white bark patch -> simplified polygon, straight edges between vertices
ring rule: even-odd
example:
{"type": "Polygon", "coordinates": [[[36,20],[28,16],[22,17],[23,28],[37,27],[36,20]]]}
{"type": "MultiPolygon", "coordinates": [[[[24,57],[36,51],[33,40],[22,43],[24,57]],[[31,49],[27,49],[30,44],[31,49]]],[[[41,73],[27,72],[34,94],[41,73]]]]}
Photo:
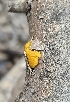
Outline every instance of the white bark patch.
{"type": "Polygon", "coordinates": [[[41,51],[44,50],[44,43],[41,42],[43,41],[39,41],[36,37],[34,40],[32,40],[31,50],[33,50],[33,49],[41,51]]]}

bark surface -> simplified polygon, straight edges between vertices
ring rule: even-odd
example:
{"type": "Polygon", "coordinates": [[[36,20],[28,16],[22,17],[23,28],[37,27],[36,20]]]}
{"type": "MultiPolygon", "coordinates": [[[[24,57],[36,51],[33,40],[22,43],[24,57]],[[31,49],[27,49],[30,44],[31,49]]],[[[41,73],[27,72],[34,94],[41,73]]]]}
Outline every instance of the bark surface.
{"type": "Polygon", "coordinates": [[[31,11],[29,11],[27,15],[29,26],[29,30],[30,34],[32,37],[32,49],[38,50],[41,51],[42,56],[40,60],[39,59],[39,64],[35,67],[32,73],[30,74],[28,63],[27,62],[26,77],[26,82],[23,90],[20,94],[16,100],[16,102],[70,102],[70,27],[69,29],[70,21],[70,1],[68,0],[32,0],[31,5],[31,11]]]}

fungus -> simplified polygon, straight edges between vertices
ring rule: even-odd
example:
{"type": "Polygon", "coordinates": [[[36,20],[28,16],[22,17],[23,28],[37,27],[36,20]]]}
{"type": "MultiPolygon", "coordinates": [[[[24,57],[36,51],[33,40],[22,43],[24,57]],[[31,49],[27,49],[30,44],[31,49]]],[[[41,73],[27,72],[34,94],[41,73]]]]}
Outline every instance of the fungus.
{"type": "Polygon", "coordinates": [[[30,41],[27,43],[26,44],[24,47],[24,51],[26,52],[26,56],[30,67],[33,68],[38,64],[38,61],[41,56],[41,55],[40,51],[35,50],[31,50],[30,47],[32,43],[32,41],[30,41]]]}

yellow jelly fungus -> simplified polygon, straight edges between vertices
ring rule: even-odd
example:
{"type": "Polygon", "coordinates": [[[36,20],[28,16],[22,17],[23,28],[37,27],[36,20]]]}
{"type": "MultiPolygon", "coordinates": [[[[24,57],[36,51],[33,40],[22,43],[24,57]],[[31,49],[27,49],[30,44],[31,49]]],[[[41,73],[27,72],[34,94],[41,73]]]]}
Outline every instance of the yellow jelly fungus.
{"type": "Polygon", "coordinates": [[[31,50],[30,47],[32,43],[32,41],[30,41],[27,43],[26,44],[24,47],[24,51],[26,52],[26,56],[28,60],[29,66],[32,68],[34,68],[38,63],[39,58],[41,57],[41,53],[40,52],[35,50],[31,50]]]}

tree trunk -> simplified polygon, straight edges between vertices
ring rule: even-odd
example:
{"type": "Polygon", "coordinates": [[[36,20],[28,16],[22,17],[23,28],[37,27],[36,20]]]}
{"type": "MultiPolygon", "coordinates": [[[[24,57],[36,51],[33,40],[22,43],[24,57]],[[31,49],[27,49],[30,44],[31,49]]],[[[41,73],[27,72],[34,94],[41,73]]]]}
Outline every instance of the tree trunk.
{"type": "Polygon", "coordinates": [[[70,1],[68,0],[32,0],[31,4],[31,8],[27,15],[27,17],[29,25],[29,32],[32,37],[32,44],[31,49],[39,50],[40,51],[42,56],[41,57],[38,64],[31,73],[30,75],[29,71],[29,67],[27,63],[26,76],[26,83],[25,83],[23,91],[21,92],[19,96],[16,100],[16,102],[70,102],[70,54],[70,27],[69,29],[70,21],[70,1]]]}

